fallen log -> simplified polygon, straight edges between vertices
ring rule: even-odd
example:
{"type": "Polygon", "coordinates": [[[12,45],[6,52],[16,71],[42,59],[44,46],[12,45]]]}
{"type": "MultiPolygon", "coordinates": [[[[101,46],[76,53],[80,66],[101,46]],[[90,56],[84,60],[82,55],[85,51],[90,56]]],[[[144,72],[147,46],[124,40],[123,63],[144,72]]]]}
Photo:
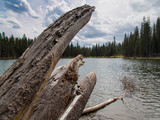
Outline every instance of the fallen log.
{"type": "Polygon", "coordinates": [[[18,120],[23,118],[26,113],[34,108],[33,105],[36,102],[48,81],[53,70],[58,61],[71,40],[82,27],[90,20],[92,12],[94,11],[94,7],[92,7],[85,5],[74,9],[69,12],[63,15],[40,34],[30,47],[26,50],[20,58],[16,60],[16,61],[0,78],[0,119],[7,120],[18,120]]]}
{"type": "Polygon", "coordinates": [[[106,106],[107,105],[108,105],[116,101],[117,100],[122,99],[123,101],[123,96],[118,97],[112,98],[111,98],[106,101],[94,106],[87,108],[83,110],[82,115],[96,111],[106,106]]]}
{"type": "Polygon", "coordinates": [[[96,83],[96,77],[95,73],[91,72],[93,73],[88,74],[83,81],[80,82],[80,88],[78,92],[79,92],[79,95],[76,96],[66,110],[59,119],[60,120],[77,120],[79,119],[86,104],[94,87],[96,83]]]}

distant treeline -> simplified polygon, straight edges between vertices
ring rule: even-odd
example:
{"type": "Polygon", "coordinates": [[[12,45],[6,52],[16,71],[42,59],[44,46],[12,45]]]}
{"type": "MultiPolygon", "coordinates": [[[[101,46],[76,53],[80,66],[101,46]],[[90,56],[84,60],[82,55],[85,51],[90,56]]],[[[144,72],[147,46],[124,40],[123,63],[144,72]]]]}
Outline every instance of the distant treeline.
{"type": "Polygon", "coordinates": [[[134,32],[127,35],[125,33],[124,40],[121,45],[121,43],[116,44],[115,37],[113,42],[109,42],[105,44],[101,45],[95,44],[97,45],[90,47],[92,48],[84,47],[80,47],[78,43],[77,44],[75,47],[72,43],[71,43],[66,50],[63,55],[65,57],[72,57],[77,55],[80,53],[87,57],[92,56],[98,56],[96,57],[102,56],[106,57],[104,56],[110,57],[108,56],[122,55],[125,57],[155,57],[160,56],[160,19],[158,16],[156,23],[153,24],[153,27],[151,27],[149,17],[146,21],[146,19],[144,16],[143,21],[141,24],[141,28],[139,30],[138,26],[136,26],[134,32]]]}
{"type": "Polygon", "coordinates": [[[136,27],[133,33],[132,32],[128,35],[125,34],[124,38],[123,47],[123,55],[126,57],[151,57],[160,56],[160,19],[158,16],[156,23],[153,24],[153,26],[152,28],[150,24],[150,20],[148,17],[147,21],[145,17],[143,19],[143,23],[142,21],[140,31],[136,25],[136,27]]]}
{"type": "Polygon", "coordinates": [[[122,53],[122,45],[119,43],[118,45],[115,40],[113,42],[109,42],[105,44],[101,45],[97,44],[91,47],[80,47],[80,46],[77,42],[77,44],[75,47],[72,43],[70,44],[69,45],[63,54],[63,57],[73,57],[79,54],[81,54],[85,56],[86,57],[91,57],[89,56],[96,57],[103,56],[105,57],[117,55],[121,55],[122,53]]]}
{"type": "MultiPolygon", "coordinates": [[[[93,56],[97,57],[102,56],[112,56],[122,54],[122,46],[119,42],[119,44],[116,43],[115,39],[115,37],[113,42],[109,42],[105,44],[101,45],[97,44],[91,47],[80,47],[80,46],[77,42],[77,45],[69,44],[64,53],[63,52],[63,57],[73,57],[79,54],[83,54],[86,57],[93,56]]],[[[3,31],[2,35],[0,32],[0,58],[16,58],[22,55],[22,54],[26,49],[33,41],[33,39],[31,39],[27,38],[25,34],[24,34],[22,38],[14,38],[14,36],[12,35],[9,37],[5,36],[5,34],[3,31]]]]}
{"type": "MultiPolygon", "coordinates": [[[[125,57],[155,57],[160,56],[160,19],[158,16],[156,23],[153,24],[153,27],[151,27],[149,17],[146,21],[146,19],[144,16],[140,30],[136,25],[134,32],[127,35],[126,33],[124,36],[124,40],[121,45],[121,43],[116,43],[115,36],[113,42],[109,42],[102,45],[97,44],[92,46],[93,47],[81,47],[77,42],[77,45],[73,45],[73,43],[69,44],[64,53],[63,52],[63,57],[73,57],[79,54],[83,54],[86,57],[91,57],[89,56],[95,57],[99,57],[101,56],[106,57],[118,55],[122,55],[125,57]]],[[[6,57],[17,57],[21,56],[28,46],[32,43],[33,39],[26,38],[25,33],[22,38],[16,38],[12,35],[9,37],[5,36],[5,34],[3,31],[2,35],[0,32],[0,58],[6,57]]]]}
{"type": "Polygon", "coordinates": [[[33,39],[31,39],[27,38],[25,34],[24,34],[22,38],[21,38],[16,37],[15,39],[13,35],[12,35],[9,37],[5,36],[5,33],[3,32],[4,33],[0,33],[0,58],[7,58],[11,57],[12,58],[16,58],[22,55],[22,54],[31,43],[32,43],[33,39]]]}

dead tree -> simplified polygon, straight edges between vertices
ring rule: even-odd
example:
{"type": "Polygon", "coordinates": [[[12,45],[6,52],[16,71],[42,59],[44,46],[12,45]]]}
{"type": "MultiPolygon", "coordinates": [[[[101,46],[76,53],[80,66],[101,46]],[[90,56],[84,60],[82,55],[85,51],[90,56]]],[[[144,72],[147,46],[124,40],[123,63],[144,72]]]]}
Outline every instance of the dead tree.
{"type": "Polygon", "coordinates": [[[23,54],[0,78],[0,119],[7,120],[18,120],[23,118],[28,111],[32,111],[34,107],[33,108],[33,103],[36,103],[39,97],[47,83],[49,79],[51,74],[53,71],[55,66],[59,60],[62,54],[72,39],[81,28],[90,20],[92,12],[94,11],[94,7],[92,7],[85,5],[74,9],[70,11],[63,15],[42,32],[33,43],[23,54]]]}
{"type": "Polygon", "coordinates": [[[96,82],[96,77],[94,73],[89,74],[80,84],[77,84],[78,76],[78,70],[80,66],[84,63],[82,60],[83,59],[82,55],[79,55],[75,58],[69,63],[58,68],[53,72],[51,77],[40,96],[37,101],[37,102],[33,104],[35,108],[24,115],[26,116],[22,119],[37,120],[55,120],[59,119],[64,120],[72,120],[72,118],[74,118],[73,120],[75,120],[79,118],[86,104],[91,93],[96,82]],[[79,86],[81,87],[76,87],[79,86]],[[77,100],[76,102],[74,101],[77,100]]]}

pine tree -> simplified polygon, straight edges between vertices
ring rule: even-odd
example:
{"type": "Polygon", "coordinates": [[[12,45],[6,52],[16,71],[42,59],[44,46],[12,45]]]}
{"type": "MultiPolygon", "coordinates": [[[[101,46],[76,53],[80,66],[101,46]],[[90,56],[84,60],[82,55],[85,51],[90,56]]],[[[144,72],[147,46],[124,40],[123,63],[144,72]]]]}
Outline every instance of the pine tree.
{"type": "Polygon", "coordinates": [[[22,54],[27,48],[27,38],[25,34],[24,34],[21,41],[22,43],[21,42],[22,50],[22,54]]]}
{"type": "Polygon", "coordinates": [[[156,23],[156,37],[158,45],[158,50],[157,51],[160,56],[160,18],[158,16],[156,23]]]}
{"type": "Polygon", "coordinates": [[[114,36],[113,47],[113,54],[111,55],[115,55],[116,53],[116,41],[114,36]]]}
{"type": "Polygon", "coordinates": [[[151,56],[155,56],[157,52],[158,45],[156,37],[156,27],[154,23],[153,25],[153,29],[151,43],[151,56]]]}
{"type": "Polygon", "coordinates": [[[5,34],[6,33],[2,32],[2,37],[1,41],[2,45],[1,43],[2,46],[1,51],[1,57],[5,57],[5,34]]]}
{"type": "Polygon", "coordinates": [[[128,57],[128,38],[126,34],[127,33],[125,33],[123,45],[123,55],[126,57],[128,57]]]}
{"type": "Polygon", "coordinates": [[[146,44],[145,39],[144,35],[145,37],[144,30],[145,23],[146,21],[144,16],[143,21],[141,24],[141,28],[140,37],[141,45],[140,47],[141,51],[140,49],[141,53],[140,53],[143,58],[146,54],[146,44]]]}
{"type": "Polygon", "coordinates": [[[139,42],[140,44],[139,39],[139,30],[137,25],[134,32],[134,54],[135,58],[137,56],[139,56],[140,46],[139,42]]]}
{"type": "Polygon", "coordinates": [[[9,57],[9,40],[7,36],[6,35],[5,42],[4,50],[5,52],[4,57],[9,57]]]}
{"type": "Polygon", "coordinates": [[[145,25],[145,34],[146,48],[146,56],[149,57],[150,56],[150,52],[151,46],[150,48],[151,38],[151,32],[150,23],[150,19],[149,17],[145,25]]]}
{"type": "Polygon", "coordinates": [[[14,42],[14,36],[12,34],[11,37],[9,39],[9,57],[15,57],[15,52],[14,45],[15,47],[14,42]]]}
{"type": "Polygon", "coordinates": [[[14,50],[15,48],[16,57],[19,57],[20,56],[20,52],[19,39],[17,38],[15,38],[15,45],[14,50]]]}
{"type": "Polygon", "coordinates": [[[71,42],[70,51],[70,56],[73,57],[74,55],[74,47],[72,43],[71,42]]]}

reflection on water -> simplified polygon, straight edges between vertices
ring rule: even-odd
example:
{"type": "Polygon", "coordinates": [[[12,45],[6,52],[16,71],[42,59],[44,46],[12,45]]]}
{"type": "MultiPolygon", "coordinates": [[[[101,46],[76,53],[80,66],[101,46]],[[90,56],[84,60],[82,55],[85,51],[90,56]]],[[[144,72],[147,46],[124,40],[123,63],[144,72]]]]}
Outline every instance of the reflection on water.
{"type": "MultiPolygon", "coordinates": [[[[91,72],[95,72],[97,76],[97,82],[95,87],[86,106],[87,107],[95,105],[107,100],[108,99],[114,97],[118,97],[124,93],[125,92],[123,88],[122,82],[121,80],[125,77],[133,79],[135,84],[135,89],[134,94],[131,95],[131,97],[125,97],[124,100],[125,104],[120,100],[117,101],[96,112],[81,117],[80,120],[86,120],[90,119],[101,120],[159,120],[160,116],[160,61],[158,60],[128,60],[117,58],[85,58],[85,64],[80,69],[80,80],[82,80],[87,74],[91,72]]],[[[9,65],[9,61],[0,61],[0,74],[1,74],[6,70],[9,65]]],[[[61,59],[57,66],[64,64],[65,64],[71,59],[61,59]]]]}

